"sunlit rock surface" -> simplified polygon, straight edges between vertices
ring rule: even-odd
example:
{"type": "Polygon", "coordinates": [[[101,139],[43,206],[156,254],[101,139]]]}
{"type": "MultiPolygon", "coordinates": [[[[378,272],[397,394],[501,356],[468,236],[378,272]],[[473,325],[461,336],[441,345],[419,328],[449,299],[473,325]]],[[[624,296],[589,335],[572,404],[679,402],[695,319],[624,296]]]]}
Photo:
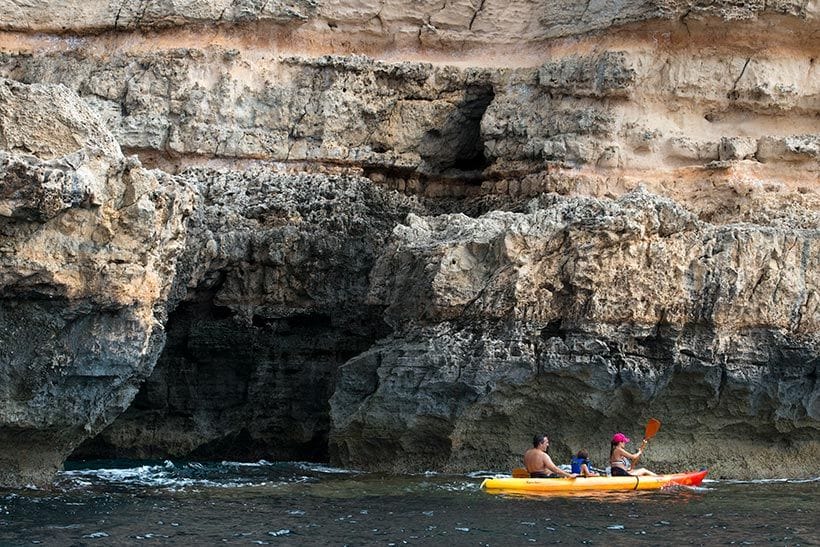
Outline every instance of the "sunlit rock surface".
{"type": "Polygon", "coordinates": [[[818,475],[817,270],[820,80],[817,75],[819,2],[778,1],[471,2],[266,1],[0,2],[0,159],[0,282],[2,342],[15,351],[1,355],[4,484],[44,482],[69,452],[76,457],[167,457],[308,459],[396,471],[506,469],[518,461],[534,432],[547,431],[557,460],[585,446],[601,464],[615,429],[638,437],[649,415],[664,423],[643,463],[666,470],[707,465],[722,476],[818,475]]]}
{"type": "MultiPolygon", "coordinates": [[[[612,429],[627,429],[637,438],[649,416],[665,416],[667,423],[650,457],[668,470],[710,464],[720,473],[748,474],[777,473],[785,466],[800,475],[814,472],[820,392],[814,380],[818,348],[820,231],[815,228],[798,230],[740,224],[719,226],[703,222],[676,204],[638,190],[614,202],[585,198],[533,200],[530,213],[493,212],[476,219],[457,214],[423,218],[410,215],[407,225],[400,225],[372,273],[371,302],[384,305],[394,333],[345,365],[330,407],[335,425],[332,440],[339,459],[353,466],[374,466],[393,471],[434,462],[434,466],[461,470],[485,458],[496,469],[518,458],[522,442],[510,437],[509,431],[549,430],[555,451],[587,445],[597,462],[605,462],[612,429]],[[775,439],[781,449],[753,449],[775,439]]],[[[817,218],[793,218],[796,224],[817,218]]]]}
{"type": "Polygon", "coordinates": [[[78,97],[63,87],[30,86],[0,79],[0,207],[0,345],[3,349],[0,372],[0,484],[17,486],[47,480],[81,441],[101,430],[129,405],[143,380],[151,373],[164,343],[165,304],[174,279],[176,258],[186,239],[185,220],[192,207],[192,192],[168,175],[143,169],[135,159],[125,159],[113,137],[78,97]]]}

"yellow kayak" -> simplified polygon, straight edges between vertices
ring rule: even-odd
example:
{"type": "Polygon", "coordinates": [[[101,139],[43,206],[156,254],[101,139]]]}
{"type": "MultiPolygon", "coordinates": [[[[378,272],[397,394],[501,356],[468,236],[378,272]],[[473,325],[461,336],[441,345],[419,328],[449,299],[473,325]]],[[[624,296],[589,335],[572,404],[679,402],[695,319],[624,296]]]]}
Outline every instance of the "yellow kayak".
{"type": "Polygon", "coordinates": [[[707,469],[701,471],[640,477],[636,476],[623,477],[617,476],[613,477],[607,476],[567,478],[518,478],[506,477],[485,479],[480,487],[493,492],[502,493],[598,491],[652,490],[672,485],[699,486],[707,474],[707,469]]]}

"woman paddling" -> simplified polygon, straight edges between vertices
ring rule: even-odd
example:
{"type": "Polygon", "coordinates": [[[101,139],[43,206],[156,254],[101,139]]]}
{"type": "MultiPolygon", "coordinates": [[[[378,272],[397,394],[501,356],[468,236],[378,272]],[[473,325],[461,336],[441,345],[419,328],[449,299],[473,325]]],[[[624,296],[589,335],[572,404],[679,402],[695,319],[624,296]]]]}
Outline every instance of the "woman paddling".
{"type": "Polygon", "coordinates": [[[622,433],[618,432],[612,437],[610,457],[611,476],[655,476],[655,473],[645,468],[630,469],[633,464],[643,453],[643,449],[639,448],[635,454],[631,454],[623,447],[631,440],[622,433]]]}

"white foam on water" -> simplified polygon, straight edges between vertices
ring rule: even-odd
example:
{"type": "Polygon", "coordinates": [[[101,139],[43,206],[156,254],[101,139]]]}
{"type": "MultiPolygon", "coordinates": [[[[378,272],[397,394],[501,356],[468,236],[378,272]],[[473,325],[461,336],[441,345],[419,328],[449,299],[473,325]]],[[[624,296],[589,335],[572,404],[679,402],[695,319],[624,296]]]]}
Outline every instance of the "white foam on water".
{"type": "Polygon", "coordinates": [[[161,484],[167,481],[167,471],[165,467],[157,465],[144,465],[140,466],[127,468],[103,468],[62,471],[62,475],[69,478],[76,478],[83,484],[89,484],[89,480],[96,479],[112,483],[140,484],[149,485],[161,484]]]}
{"type": "Polygon", "coordinates": [[[707,492],[712,491],[715,489],[703,486],[684,485],[672,483],[671,484],[667,484],[661,487],[660,491],[667,493],[672,493],[684,491],[695,492],[707,492]]]}
{"type": "Polygon", "coordinates": [[[707,492],[715,490],[714,488],[711,488],[703,486],[696,486],[689,485],[685,486],[681,487],[684,488],[690,491],[697,492],[707,492]]]}
{"type": "Polygon", "coordinates": [[[321,464],[305,462],[296,462],[296,466],[301,469],[313,472],[332,474],[361,474],[361,471],[341,468],[333,467],[321,464]]]}
{"type": "Polygon", "coordinates": [[[178,468],[172,461],[166,461],[161,465],[141,465],[133,467],[85,469],[63,471],[60,475],[70,480],[74,488],[87,488],[101,482],[110,485],[115,485],[158,488],[175,491],[187,489],[208,488],[244,488],[272,484],[267,478],[257,479],[245,479],[231,476],[229,480],[222,480],[211,478],[186,476],[185,473],[193,471],[198,474],[206,474],[212,471],[218,475],[220,470],[198,462],[190,462],[178,468]]]}
{"type": "Polygon", "coordinates": [[[738,479],[704,479],[703,482],[716,483],[739,484],[768,484],[781,483],[796,484],[820,482],[820,477],[813,478],[779,478],[757,479],[742,480],[738,479]]]}
{"type": "Polygon", "coordinates": [[[479,471],[470,472],[466,474],[467,477],[476,479],[493,478],[499,477],[510,476],[510,472],[503,472],[493,471],[481,470],[479,471]]]}
{"type": "Polygon", "coordinates": [[[480,490],[480,483],[472,482],[460,482],[458,483],[446,483],[438,485],[437,486],[439,489],[451,492],[462,492],[480,490]]]}
{"type": "Polygon", "coordinates": [[[221,464],[222,466],[241,467],[270,467],[274,464],[263,459],[256,462],[246,462],[226,461],[222,461],[221,464]]]}
{"type": "Polygon", "coordinates": [[[820,482],[820,477],[814,477],[816,478],[804,479],[790,479],[789,482],[797,484],[804,483],[820,482]]]}

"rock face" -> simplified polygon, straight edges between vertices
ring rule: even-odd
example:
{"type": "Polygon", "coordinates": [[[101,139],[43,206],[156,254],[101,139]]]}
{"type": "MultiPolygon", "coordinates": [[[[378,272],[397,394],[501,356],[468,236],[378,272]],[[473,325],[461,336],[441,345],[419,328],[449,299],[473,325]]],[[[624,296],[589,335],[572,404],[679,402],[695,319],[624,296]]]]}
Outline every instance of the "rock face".
{"type": "Polygon", "coordinates": [[[205,169],[190,170],[180,177],[194,182],[202,199],[198,214],[189,222],[189,253],[180,260],[179,275],[198,284],[170,317],[166,350],[131,408],[99,437],[80,449],[76,455],[147,457],[262,458],[327,461],[328,455],[329,409],[338,367],[390,331],[381,317],[381,308],[366,304],[368,272],[396,224],[418,205],[394,192],[385,192],[364,178],[316,175],[283,175],[257,168],[244,172],[221,172],[205,169]]]}
{"type": "Polygon", "coordinates": [[[636,437],[649,415],[664,422],[646,465],[664,469],[705,465],[724,476],[818,475],[820,416],[817,381],[820,79],[817,74],[820,7],[816,1],[704,2],[676,0],[479,2],[255,1],[47,2],[0,0],[0,205],[0,342],[10,351],[0,356],[0,486],[46,481],[65,456],[312,459],[371,469],[504,469],[517,464],[533,433],[548,431],[558,460],[586,445],[597,464],[606,461],[607,438],[617,429],[636,437]]]}
{"type": "Polygon", "coordinates": [[[185,218],[191,208],[192,193],[169,176],[144,170],[134,159],[126,160],[112,137],[80,99],[65,89],[0,80],[0,139],[4,150],[0,155],[0,224],[3,236],[0,254],[0,344],[3,348],[0,406],[0,484],[16,485],[46,481],[80,442],[101,430],[129,405],[143,380],[149,375],[164,344],[165,305],[174,276],[176,258],[186,238],[185,218]]]}
{"type": "Polygon", "coordinates": [[[818,348],[820,232],[736,225],[720,227],[704,223],[672,202],[637,191],[614,202],[577,198],[534,203],[531,214],[494,212],[476,219],[463,216],[410,217],[408,225],[397,226],[390,246],[374,268],[370,301],[384,305],[394,333],[344,366],[330,407],[334,422],[332,445],[339,460],[354,466],[377,466],[393,471],[432,463],[437,467],[463,470],[483,460],[500,469],[520,456],[521,443],[507,432],[548,428],[561,452],[589,444],[596,461],[607,461],[607,439],[613,429],[633,427],[654,415],[674,416],[653,454],[669,469],[702,464],[738,474],[775,473],[784,465],[803,475],[814,472],[820,392],[815,381],[818,348]],[[751,447],[774,441],[787,451],[778,457],[751,447]],[[744,458],[726,454],[726,446],[744,447],[753,453],[744,458]]]}

